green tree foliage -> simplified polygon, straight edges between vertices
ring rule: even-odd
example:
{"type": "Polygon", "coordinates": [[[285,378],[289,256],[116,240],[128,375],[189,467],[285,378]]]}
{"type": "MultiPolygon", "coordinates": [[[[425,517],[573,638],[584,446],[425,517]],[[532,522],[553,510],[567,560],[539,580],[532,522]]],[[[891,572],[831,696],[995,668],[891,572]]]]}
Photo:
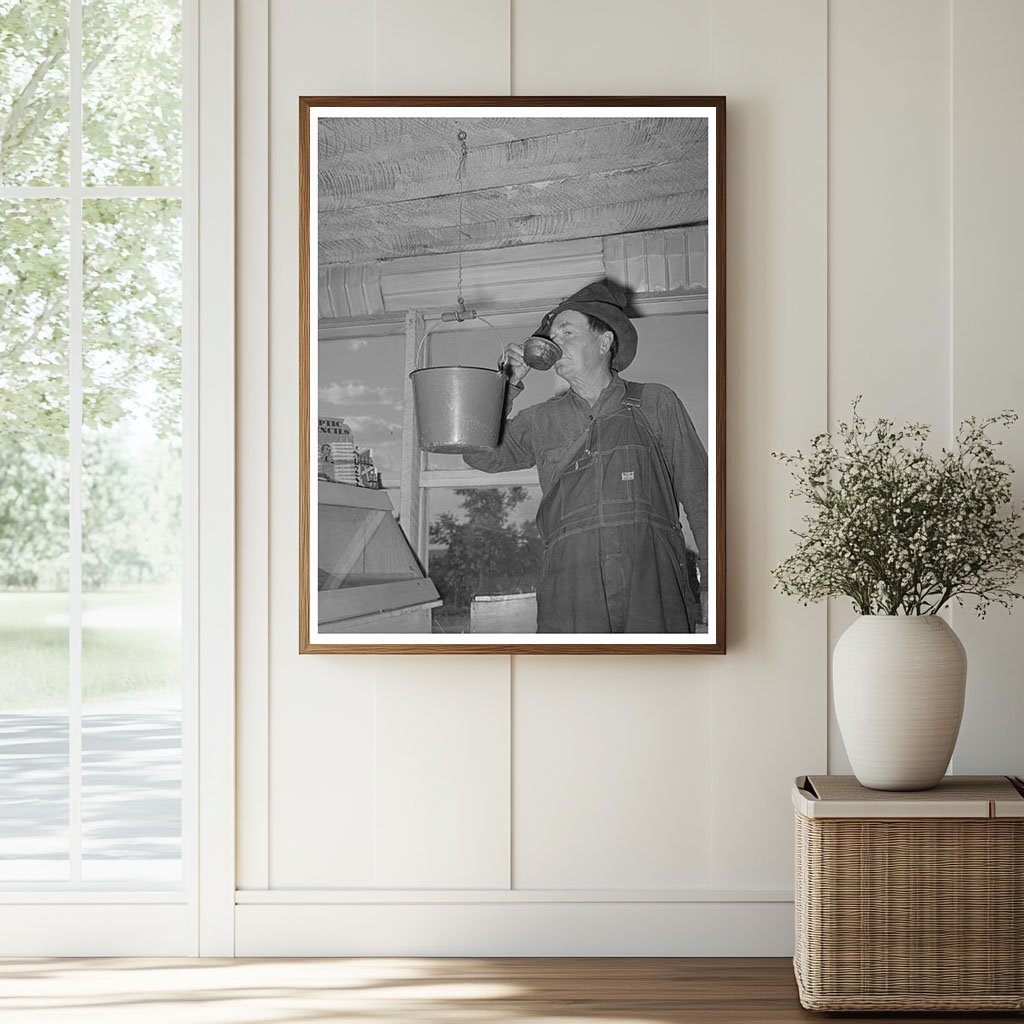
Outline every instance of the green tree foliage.
{"type": "MultiPolygon", "coordinates": [[[[83,0],[81,86],[82,90],[83,176],[86,184],[173,185],[181,182],[181,0],[83,0]]],[[[68,171],[69,105],[68,0],[0,0],[0,185],[67,185],[68,171]]]]}
{"type": "Polygon", "coordinates": [[[463,500],[461,517],[451,513],[442,513],[430,527],[430,542],[445,549],[443,553],[431,556],[430,575],[444,600],[446,611],[466,611],[474,596],[520,593],[533,591],[539,577],[541,542],[534,522],[516,525],[512,520],[512,513],[527,497],[526,489],[518,486],[504,488],[461,488],[454,491],[463,500]]]}
{"type": "Polygon", "coordinates": [[[61,200],[0,201],[0,407],[0,586],[56,586],[67,577],[68,525],[68,321],[67,226],[66,207],[61,200]]]}
{"type": "Polygon", "coordinates": [[[67,183],[68,167],[69,66],[68,55],[68,3],[51,0],[0,0],[0,185],[61,185],[67,183]]]}
{"type": "Polygon", "coordinates": [[[83,11],[83,171],[86,184],[152,185],[173,186],[181,181],[182,124],[181,120],[182,78],[181,0],[85,0],[83,11]]]}
{"type": "Polygon", "coordinates": [[[0,393],[4,398],[0,413],[0,438],[16,432],[34,437],[50,450],[66,449],[68,372],[68,225],[66,204],[59,199],[0,200],[0,393]]]}
{"type": "Polygon", "coordinates": [[[107,431],[88,436],[83,468],[83,584],[86,590],[100,589],[111,584],[128,585],[175,580],[181,555],[180,546],[181,502],[180,446],[173,443],[147,445],[140,451],[132,448],[131,439],[123,433],[107,431]]]}
{"type": "MultiPolygon", "coordinates": [[[[83,552],[87,586],[174,576],[180,518],[181,374],[181,215],[177,199],[87,198],[83,204],[82,324],[83,552]]],[[[67,562],[70,392],[69,335],[69,211],[66,199],[32,198],[0,200],[0,585],[63,586],[67,562]]],[[[85,0],[83,7],[83,183],[175,187],[181,181],[181,16],[179,0],[85,0]]],[[[68,6],[66,0],[0,0],[0,183],[61,186],[68,185],[68,6]]]]}
{"type": "Polygon", "coordinates": [[[47,586],[67,579],[68,495],[67,460],[22,435],[0,433],[0,588],[47,586]]]}
{"type": "Polygon", "coordinates": [[[84,211],[84,301],[83,422],[92,428],[113,427],[129,415],[149,421],[161,438],[180,438],[181,362],[181,212],[177,200],[107,199],[86,201],[84,211]]]}

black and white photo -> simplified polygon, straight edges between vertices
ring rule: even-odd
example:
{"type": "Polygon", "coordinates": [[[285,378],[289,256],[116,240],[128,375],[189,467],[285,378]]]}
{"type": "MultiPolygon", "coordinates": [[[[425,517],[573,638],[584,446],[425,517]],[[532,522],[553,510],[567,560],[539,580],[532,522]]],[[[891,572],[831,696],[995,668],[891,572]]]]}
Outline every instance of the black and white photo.
{"type": "Polygon", "coordinates": [[[300,101],[300,649],[305,652],[722,652],[724,648],[724,99],[304,99],[300,101]]]}

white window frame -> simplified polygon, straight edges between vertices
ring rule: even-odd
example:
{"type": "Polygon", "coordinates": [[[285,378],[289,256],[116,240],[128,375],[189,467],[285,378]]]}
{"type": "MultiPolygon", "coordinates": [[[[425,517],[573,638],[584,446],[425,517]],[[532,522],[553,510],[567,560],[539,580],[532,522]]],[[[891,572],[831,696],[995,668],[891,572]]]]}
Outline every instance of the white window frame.
{"type": "Polygon", "coordinates": [[[82,0],[69,0],[69,178],[67,187],[2,187],[0,198],[61,198],[69,203],[70,554],[69,705],[71,822],[81,821],[81,700],[82,202],[88,198],[173,198],[181,201],[183,217],[183,679],[182,886],[174,890],[136,889],[109,883],[80,882],[80,825],[72,827],[72,874],[70,883],[12,884],[0,885],[0,913],[6,914],[8,926],[0,931],[0,955],[232,955],[234,951],[234,88],[234,12],[232,0],[183,0],[183,176],[179,187],[83,186],[81,92],[82,0]]]}
{"type": "Polygon", "coordinates": [[[198,82],[194,120],[198,127],[197,187],[199,248],[197,265],[199,462],[197,499],[199,536],[198,619],[198,832],[197,951],[200,956],[233,956],[235,951],[235,806],[236,792],[235,729],[235,435],[235,44],[235,0],[187,0],[197,12],[198,82]]]}

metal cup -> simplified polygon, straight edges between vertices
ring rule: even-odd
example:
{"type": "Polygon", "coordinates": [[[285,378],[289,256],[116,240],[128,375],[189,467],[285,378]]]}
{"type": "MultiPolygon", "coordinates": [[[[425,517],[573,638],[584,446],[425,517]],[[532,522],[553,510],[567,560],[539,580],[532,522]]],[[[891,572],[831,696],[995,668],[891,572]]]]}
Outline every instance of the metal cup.
{"type": "Polygon", "coordinates": [[[541,335],[533,335],[524,342],[524,359],[528,366],[542,371],[550,369],[562,355],[562,350],[560,346],[549,338],[541,335]]]}

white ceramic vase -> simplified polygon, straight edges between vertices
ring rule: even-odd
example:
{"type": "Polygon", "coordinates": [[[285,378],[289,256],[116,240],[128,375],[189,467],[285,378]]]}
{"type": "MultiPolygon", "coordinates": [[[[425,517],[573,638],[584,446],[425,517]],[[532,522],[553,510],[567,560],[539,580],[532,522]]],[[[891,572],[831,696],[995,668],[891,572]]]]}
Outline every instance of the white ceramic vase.
{"type": "Polygon", "coordinates": [[[966,655],[960,640],[944,620],[934,615],[914,616],[861,615],[839,639],[833,655],[833,686],[836,715],[854,773],[863,786],[881,790],[921,790],[933,787],[941,781],[949,764],[962,720],[966,678],[966,655]]]}

